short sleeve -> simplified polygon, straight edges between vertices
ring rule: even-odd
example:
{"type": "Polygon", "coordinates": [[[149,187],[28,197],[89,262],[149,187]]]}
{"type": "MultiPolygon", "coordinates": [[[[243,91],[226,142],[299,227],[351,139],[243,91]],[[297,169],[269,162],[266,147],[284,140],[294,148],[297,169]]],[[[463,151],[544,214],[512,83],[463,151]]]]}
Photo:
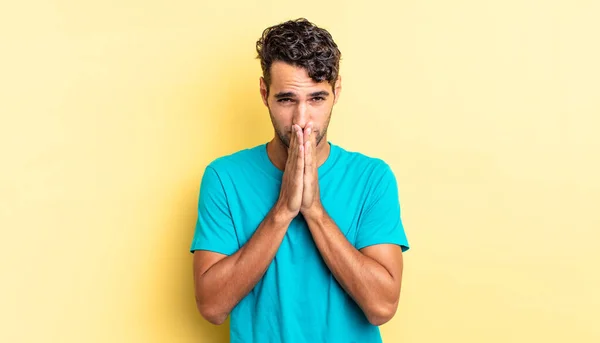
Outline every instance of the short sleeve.
{"type": "Polygon", "coordinates": [[[224,187],[220,178],[215,169],[209,165],[206,168],[201,182],[198,201],[198,213],[193,240],[189,251],[193,252],[197,250],[206,250],[228,255],[235,253],[239,249],[238,241],[228,204],[224,187]]]}
{"type": "Polygon", "coordinates": [[[368,246],[378,244],[395,244],[401,246],[403,252],[409,250],[409,245],[405,232],[401,216],[400,203],[396,178],[391,169],[387,164],[383,163],[383,167],[378,169],[383,170],[376,173],[380,174],[374,180],[374,184],[372,190],[368,196],[363,212],[360,217],[357,231],[356,248],[361,249],[368,246]]]}

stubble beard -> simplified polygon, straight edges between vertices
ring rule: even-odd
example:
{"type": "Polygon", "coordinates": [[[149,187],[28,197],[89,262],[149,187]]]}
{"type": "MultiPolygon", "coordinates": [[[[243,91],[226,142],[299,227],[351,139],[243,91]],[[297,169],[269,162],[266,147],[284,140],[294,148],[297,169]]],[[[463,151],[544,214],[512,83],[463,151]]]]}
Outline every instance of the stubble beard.
{"type": "MultiPolygon", "coordinates": [[[[270,108],[268,108],[272,124],[279,139],[288,150],[290,145],[291,132],[291,128],[282,130],[279,130],[276,125],[274,118],[271,112],[270,108]]],[[[332,110],[331,110],[324,127],[323,130],[314,130],[317,134],[316,142],[316,146],[320,146],[319,145],[324,137],[325,137],[332,113],[332,110]]]]}

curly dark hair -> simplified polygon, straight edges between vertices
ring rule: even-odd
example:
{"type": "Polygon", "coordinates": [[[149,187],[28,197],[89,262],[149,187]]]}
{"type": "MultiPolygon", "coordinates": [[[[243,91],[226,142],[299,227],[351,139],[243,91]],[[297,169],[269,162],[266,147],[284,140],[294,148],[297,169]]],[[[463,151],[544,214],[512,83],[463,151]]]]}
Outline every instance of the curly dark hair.
{"type": "Polygon", "coordinates": [[[306,69],[310,78],[316,82],[328,81],[333,86],[338,76],[341,53],[328,30],[318,27],[304,18],[290,20],[280,24],[269,27],[263,31],[261,38],[256,43],[256,48],[267,87],[271,84],[270,68],[273,62],[282,61],[306,69]]]}

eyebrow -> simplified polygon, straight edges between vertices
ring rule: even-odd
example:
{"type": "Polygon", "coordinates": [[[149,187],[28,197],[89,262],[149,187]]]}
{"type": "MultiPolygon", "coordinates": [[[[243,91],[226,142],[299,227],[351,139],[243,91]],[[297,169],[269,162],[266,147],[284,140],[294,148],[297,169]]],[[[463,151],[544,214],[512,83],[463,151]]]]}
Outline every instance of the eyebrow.
{"type": "Polygon", "coordinates": [[[278,99],[285,98],[295,97],[294,96],[296,95],[292,92],[281,92],[274,95],[274,97],[278,99]]]}
{"type": "Polygon", "coordinates": [[[319,92],[314,92],[310,94],[310,97],[327,96],[329,95],[329,92],[325,91],[317,91],[319,92]]]}
{"type": "MultiPolygon", "coordinates": [[[[296,96],[297,95],[293,92],[281,92],[276,94],[273,96],[277,99],[286,98],[291,98],[296,96]]],[[[329,94],[329,92],[325,91],[318,91],[309,94],[309,97],[328,96],[329,94]]]]}

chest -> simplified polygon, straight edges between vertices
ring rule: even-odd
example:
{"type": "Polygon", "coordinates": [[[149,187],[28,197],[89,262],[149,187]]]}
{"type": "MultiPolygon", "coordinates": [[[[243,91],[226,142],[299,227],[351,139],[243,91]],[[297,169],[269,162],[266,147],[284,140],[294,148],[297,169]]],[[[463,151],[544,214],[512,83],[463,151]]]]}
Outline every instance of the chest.
{"type": "MultiPolygon", "coordinates": [[[[252,236],[279,198],[281,184],[279,180],[263,180],[259,182],[247,180],[242,180],[237,183],[236,188],[227,194],[229,206],[240,246],[244,245],[252,236]]],[[[349,179],[326,179],[320,181],[320,197],[324,208],[350,243],[354,245],[359,216],[364,206],[364,195],[361,189],[356,187],[356,183],[349,179]]],[[[305,220],[300,213],[291,223],[282,242],[281,248],[299,246],[314,246],[313,238],[305,220]]]]}

